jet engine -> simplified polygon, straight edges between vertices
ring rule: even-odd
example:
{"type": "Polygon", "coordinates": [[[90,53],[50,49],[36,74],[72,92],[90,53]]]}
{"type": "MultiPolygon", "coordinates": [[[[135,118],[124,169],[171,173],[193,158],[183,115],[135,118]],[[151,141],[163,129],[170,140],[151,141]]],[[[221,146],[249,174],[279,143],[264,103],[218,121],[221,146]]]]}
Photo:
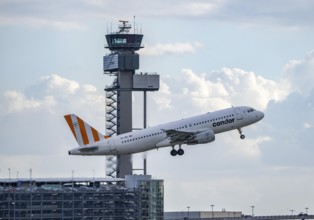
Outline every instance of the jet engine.
{"type": "Polygon", "coordinates": [[[206,130],[208,131],[204,131],[200,133],[194,135],[194,137],[187,142],[187,145],[199,144],[203,144],[211,142],[215,140],[215,135],[213,131],[211,130],[206,130]]]}

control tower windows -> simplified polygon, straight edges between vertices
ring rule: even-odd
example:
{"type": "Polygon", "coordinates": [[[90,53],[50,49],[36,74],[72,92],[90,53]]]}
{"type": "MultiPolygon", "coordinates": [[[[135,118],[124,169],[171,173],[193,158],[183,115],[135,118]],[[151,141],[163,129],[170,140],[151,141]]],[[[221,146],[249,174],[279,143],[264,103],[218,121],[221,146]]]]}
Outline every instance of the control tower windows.
{"type": "Polygon", "coordinates": [[[112,45],[116,45],[125,44],[127,43],[127,39],[125,38],[112,38],[112,45]]]}

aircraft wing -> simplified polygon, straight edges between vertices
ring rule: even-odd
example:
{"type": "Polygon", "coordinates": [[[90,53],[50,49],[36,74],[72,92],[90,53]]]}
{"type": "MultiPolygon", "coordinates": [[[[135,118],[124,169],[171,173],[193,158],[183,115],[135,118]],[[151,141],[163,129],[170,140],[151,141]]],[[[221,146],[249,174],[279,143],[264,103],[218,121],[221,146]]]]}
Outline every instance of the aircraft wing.
{"type": "Polygon", "coordinates": [[[183,142],[194,138],[196,133],[194,132],[183,131],[171,129],[167,130],[164,130],[164,131],[169,139],[170,139],[170,143],[183,142]]]}

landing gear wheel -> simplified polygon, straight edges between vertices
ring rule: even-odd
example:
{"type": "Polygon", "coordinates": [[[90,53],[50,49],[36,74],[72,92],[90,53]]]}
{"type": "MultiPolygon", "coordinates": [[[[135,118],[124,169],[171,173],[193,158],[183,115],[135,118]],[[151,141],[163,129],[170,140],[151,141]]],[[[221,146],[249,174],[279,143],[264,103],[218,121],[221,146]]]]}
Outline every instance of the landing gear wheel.
{"type": "Polygon", "coordinates": [[[182,156],[184,154],[184,150],[180,148],[180,150],[179,148],[177,152],[179,156],[182,156]]]}
{"type": "Polygon", "coordinates": [[[239,134],[240,132],[240,137],[241,139],[245,139],[245,135],[242,134],[242,132],[241,128],[238,128],[239,134]]]}
{"type": "Polygon", "coordinates": [[[170,153],[172,157],[173,156],[175,156],[179,153],[174,149],[172,149],[170,153]]]}

